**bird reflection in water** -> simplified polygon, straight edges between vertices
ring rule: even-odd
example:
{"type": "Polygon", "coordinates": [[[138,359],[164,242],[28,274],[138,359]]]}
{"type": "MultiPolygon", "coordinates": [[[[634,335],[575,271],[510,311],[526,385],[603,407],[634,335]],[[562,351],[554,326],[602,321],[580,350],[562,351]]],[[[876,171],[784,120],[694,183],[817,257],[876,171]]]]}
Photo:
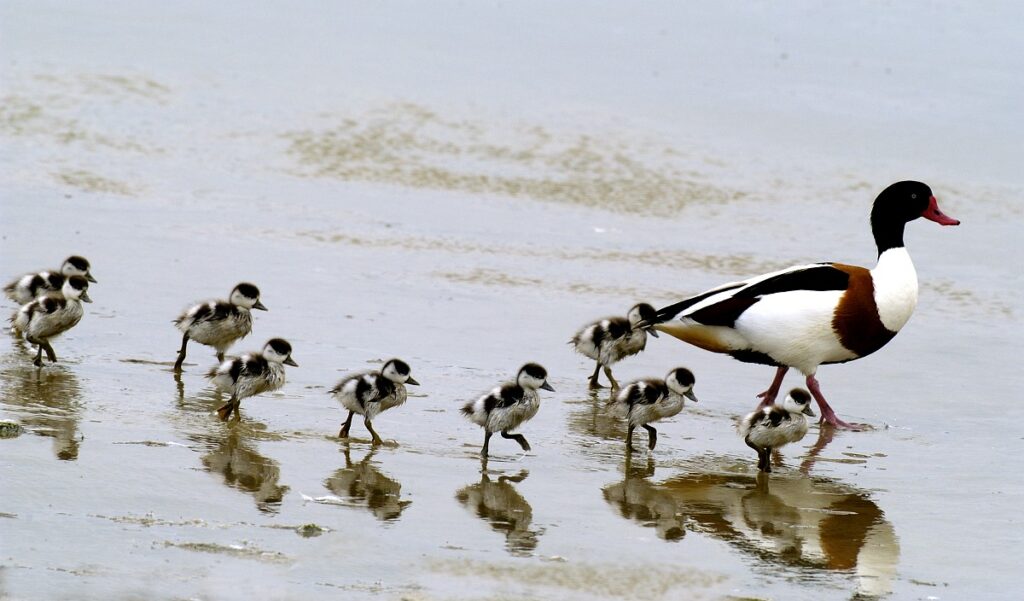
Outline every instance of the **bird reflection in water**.
{"type": "Polygon", "coordinates": [[[568,426],[570,430],[584,437],[582,440],[587,441],[593,438],[620,443],[625,438],[626,428],[622,420],[614,416],[612,412],[608,410],[607,405],[610,399],[610,393],[606,391],[591,391],[586,400],[571,401],[567,403],[576,407],[568,414],[568,426]]]}
{"type": "Polygon", "coordinates": [[[532,507],[513,485],[523,481],[528,475],[528,470],[521,470],[518,474],[498,476],[496,480],[492,480],[485,467],[479,483],[466,486],[456,492],[456,500],[489,524],[491,528],[504,534],[506,538],[506,549],[514,556],[529,556],[537,546],[539,537],[542,531],[531,527],[532,523],[532,507]]]}
{"type": "Polygon", "coordinates": [[[251,443],[253,432],[245,427],[233,427],[223,429],[208,435],[191,436],[188,438],[210,449],[203,456],[201,460],[206,470],[213,474],[222,476],[226,485],[253,495],[258,509],[268,513],[275,513],[279,510],[280,504],[289,487],[279,484],[280,468],[277,462],[260,454],[251,443]]]}
{"type": "Polygon", "coordinates": [[[349,447],[345,445],[344,451],[345,467],[337,470],[323,483],[333,494],[367,508],[380,521],[393,521],[398,519],[402,512],[413,502],[401,499],[401,483],[378,470],[372,459],[377,450],[372,450],[365,455],[360,462],[355,463],[351,460],[349,447]]]}
{"type": "Polygon", "coordinates": [[[80,406],[82,391],[78,379],[72,372],[58,366],[42,370],[32,367],[12,366],[4,369],[0,376],[0,402],[16,416],[20,424],[27,430],[35,434],[53,439],[54,455],[61,460],[73,461],[77,459],[82,438],[78,431],[81,411],[80,406]]]}
{"type": "Polygon", "coordinates": [[[800,575],[815,576],[823,570],[851,573],[856,579],[858,598],[874,598],[890,593],[899,558],[899,543],[892,526],[867,492],[839,482],[821,478],[808,478],[795,472],[791,475],[708,473],[690,473],[654,485],[643,478],[632,478],[604,487],[604,497],[625,516],[639,521],[646,526],[663,527],[662,516],[675,515],[690,530],[725,541],[746,554],[754,556],[769,564],[792,568],[800,575]]]}
{"type": "Polygon", "coordinates": [[[681,507],[669,493],[660,490],[647,479],[654,475],[654,459],[648,455],[646,461],[632,462],[631,454],[626,453],[625,477],[622,482],[611,484],[602,489],[604,499],[617,510],[622,517],[634,520],[645,526],[654,527],[658,537],[668,541],[679,541],[685,536],[685,515],[681,513],[681,507]]]}

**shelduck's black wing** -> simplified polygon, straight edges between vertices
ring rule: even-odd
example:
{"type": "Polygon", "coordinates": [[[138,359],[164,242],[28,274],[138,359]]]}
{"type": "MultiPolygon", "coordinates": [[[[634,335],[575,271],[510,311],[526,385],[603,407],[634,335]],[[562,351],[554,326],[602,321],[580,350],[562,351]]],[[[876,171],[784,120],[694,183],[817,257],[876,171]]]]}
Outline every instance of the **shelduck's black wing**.
{"type": "Polygon", "coordinates": [[[849,274],[830,263],[797,266],[740,282],[727,284],[681,301],[658,311],[658,323],[684,317],[704,325],[732,327],[739,316],[751,306],[767,295],[804,290],[816,291],[845,290],[849,287],[849,274]]]}

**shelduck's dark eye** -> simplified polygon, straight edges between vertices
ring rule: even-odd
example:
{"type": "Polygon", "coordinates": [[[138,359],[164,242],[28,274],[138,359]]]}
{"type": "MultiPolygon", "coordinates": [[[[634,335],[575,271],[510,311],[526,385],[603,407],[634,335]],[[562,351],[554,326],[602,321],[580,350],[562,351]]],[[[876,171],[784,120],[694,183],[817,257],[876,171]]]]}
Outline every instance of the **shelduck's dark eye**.
{"type": "Polygon", "coordinates": [[[916,193],[912,193],[911,197],[912,199],[916,199],[917,198],[917,194],[916,193]]]}

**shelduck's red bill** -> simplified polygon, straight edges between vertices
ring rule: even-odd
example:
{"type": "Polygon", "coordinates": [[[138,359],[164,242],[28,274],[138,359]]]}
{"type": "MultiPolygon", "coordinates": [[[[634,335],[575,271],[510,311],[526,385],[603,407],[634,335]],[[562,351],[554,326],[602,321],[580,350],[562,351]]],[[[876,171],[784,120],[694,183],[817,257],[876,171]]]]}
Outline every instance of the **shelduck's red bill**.
{"type": "Polygon", "coordinates": [[[950,217],[942,212],[938,207],[937,200],[935,196],[930,197],[929,205],[922,214],[921,216],[927,219],[943,225],[959,225],[960,221],[950,217]]]}

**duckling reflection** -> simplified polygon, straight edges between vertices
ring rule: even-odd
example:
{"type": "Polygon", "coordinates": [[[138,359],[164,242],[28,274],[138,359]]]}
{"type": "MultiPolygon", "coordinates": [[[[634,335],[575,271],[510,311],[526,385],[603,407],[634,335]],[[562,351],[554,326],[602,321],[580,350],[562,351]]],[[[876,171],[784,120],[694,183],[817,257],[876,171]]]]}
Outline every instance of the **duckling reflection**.
{"type": "Polygon", "coordinates": [[[542,530],[531,528],[532,520],[532,507],[518,492],[512,484],[523,481],[528,475],[529,471],[523,470],[513,476],[501,475],[493,482],[485,469],[479,483],[466,486],[456,492],[456,499],[464,506],[489,524],[492,529],[505,534],[507,552],[517,556],[529,556],[536,547],[542,530]]]}
{"type": "Polygon", "coordinates": [[[194,441],[206,446],[210,449],[201,459],[204,466],[211,474],[220,474],[227,486],[252,494],[260,511],[271,513],[276,513],[283,498],[290,487],[278,484],[280,477],[280,469],[278,463],[260,454],[246,438],[251,435],[247,429],[239,427],[221,430],[209,435],[188,436],[194,441]]]}
{"type": "Polygon", "coordinates": [[[671,479],[631,497],[632,501],[648,503],[651,515],[668,514],[667,504],[674,504],[676,513],[686,516],[688,529],[723,540],[744,552],[769,563],[795,568],[802,574],[817,570],[848,571],[856,577],[858,597],[877,597],[890,592],[899,558],[899,543],[892,526],[868,493],[848,485],[827,479],[775,474],[772,478],[726,473],[693,473],[671,479]]]}
{"type": "Polygon", "coordinates": [[[571,402],[576,408],[568,413],[568,426],[570,430],[590,440],[596,438],[607,441],[620,442],[625,438],[626,428],[623,421],[616,417],[607,408],[609,393],[602,394],[597,391],[593,391],[586,400],[571,402]]]}
{"type": "Polygon", "coordinates": [[[54,453],[57,459],[71,461],[78,459],[81,436],[79,432],[81,389],[78,379],[72,372],[62,368],[42,370],[12,366],[4,369],[0,377],[0,401],[17,416],[18,421],[28,430],[39,435],[52,438],[54,453]]]}
{"type": "Polygon", "coordinates": [[[344,449],[345,467],[337,470],[333,475],[325,480],[324,485],[337,496],[355,501],[370,510],[376,518],[382,521],[393,521],[398,519],[406,507],[413,502],[401,499],[401,483],[378,470],[372,460],[376,450],[368,452],[359,463],[352,463],[349,448],[344,449]]]}
{"type": "Polygon", "coordinates": [[[645,526],[653,526],[658,537],[667,541],[679,541],[685,536],[685,517],[680,506],[670,494],[662,490],[647,479],[654,475],[654,460],[649,456],[645,462],[631,464],[631,455],[626,454],[625,477],[622,482],[611,484],[602,489],[603,497],[624,518],[634,520],[645,526]]]}

